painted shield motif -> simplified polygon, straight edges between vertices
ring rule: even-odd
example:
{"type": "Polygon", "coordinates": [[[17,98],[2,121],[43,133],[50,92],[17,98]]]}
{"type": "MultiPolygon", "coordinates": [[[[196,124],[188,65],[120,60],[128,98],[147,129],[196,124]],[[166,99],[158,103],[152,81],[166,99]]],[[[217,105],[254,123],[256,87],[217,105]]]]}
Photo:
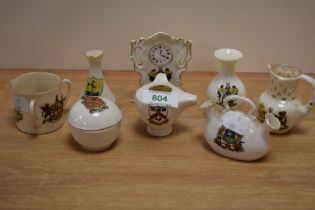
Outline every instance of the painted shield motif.
{"type": "Polygon", "coordinates": [[[62,95],[60,99],[59,98],[57,94],[55,97],[55,102],[54,104],[50,104],[46,103],[41,106],[40,106],[42,117],[44,118],[42,122],[44,125],[46,122],[53,123],[54,123],[58,121],[63,115],[64,107],[64,103],[65,97],[64,99],[62,95]]]}
{"type": "Polygon", "coordinates": [[[286,111],[279,111],[277,115],[272,108],[273,107],[268,107],[267,109],[263,103],[260,103],[258,107],[258,112],[257,119],[261,122],[263,123],[265,120],[265,116],[267,112],[270,113],[272,113],[280,122],[280,126],[279,130],[283,130],[288,128],[287,122],[287,118],[286,111]]]}
{"type": "Polygon", "coordinates": [[[242,148],[242,143],[245,143],[241,141],[241,140],[243,136],[237,133],[232,130],[226,128],[222,125],[219,129],[216,137],[214,140],[215,143],[219,146],[225,149],[232,151],[239,152],[243,152],[244,150],[243,146],[242,148]]]}
{"type": "Polygon", "coordinates": [[[89,110],[90,113],[101,112],[108,108],[108,107],[104,101],[100,98],[95,96],[83,96],[82,99],[81,103],[85,106],[85,108],[89,110]]]}
{"type": "Polygon", "coordinates": [[[149,106],[149,117],[148,121],[153,124],[158,125],[162,125],[168,122],[168,116],[167,118],[168,113],[168,109],[167,107],[155,106],[149,106]]]}
{"type": "MultiPolygon", "coordinates": [[[[234,85],[232,85],[228,82],[224,85],[220,85],[220,86],[217,90],[217,94],[218,100],[217,104],[223,107],[224,107],[223,100],[224,102],[225,97],[232,95],[237,95],[239,91],[238,92],[238,88],[234,85]]],[[[231,100],[229,101],[228,102],[229,106],[232,107],[238,104],[235,101],[231,100]]]]}
{"type": "Polygon", "coordinates": [[[102,94],[103,88],[103,79],[99,79],[94,77],[89,77],[87,80],[85,90],[85,95],[88,96],[100,96],[102,94]]]}

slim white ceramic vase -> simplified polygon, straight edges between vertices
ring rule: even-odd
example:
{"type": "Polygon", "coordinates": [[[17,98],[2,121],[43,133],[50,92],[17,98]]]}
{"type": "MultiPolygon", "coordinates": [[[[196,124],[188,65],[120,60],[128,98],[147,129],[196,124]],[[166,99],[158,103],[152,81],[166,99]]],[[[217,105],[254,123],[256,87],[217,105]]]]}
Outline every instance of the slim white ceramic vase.
{"type": "MultiPolygon", "coordinates": [[[[241,95],[245,96],[246,92],[245,87],[242,81],[238,77],[235,72],[235,66],[238,61],[244,56],[238,49],[222,48],[224,49],[219,49],[214,52],[214,57],[218,60],[220,64],[220,68],[218,73],[208,86],[207,95],[208,93],[208,98],[215,102],[219,107],[224,108],[223,102],[225,98],[230,95],[241,95]]],[[[232,100],[228,102],[232,110],[237,109],[242,105],[242,101],[238,100],[232,100]]]]}
{"type": "Polygon", "coordinates": [[[89,64],[89,70],[88,77],[86,82],[84,91],[82,92],[81,97],[84,96],[100,96],[108,99],[112,101],[113,102],[115,102],[115,98],[114,96],[105,82],[101,68],[102,59],[103,55],[103,51],[97,49],[87,50],[86,54],[89,64]]]}

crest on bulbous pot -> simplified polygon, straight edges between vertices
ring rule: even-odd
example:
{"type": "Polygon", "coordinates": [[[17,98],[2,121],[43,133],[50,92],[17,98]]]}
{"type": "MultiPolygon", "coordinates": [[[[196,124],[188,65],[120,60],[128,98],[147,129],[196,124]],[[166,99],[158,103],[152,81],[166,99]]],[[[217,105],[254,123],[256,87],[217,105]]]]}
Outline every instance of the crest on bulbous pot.
{"type": "Polygon", "coordinates": [[[46,103],[44,105],[40,106],[42,117],[44,118],[42,122],[44,125],[46,122],[53,123],[54,123],[60,119],[63,115],[64,105],[64,101],[65,99],[62,95],[60,99],[59,99],[58,95],[56,95],[54,104],[50,104],[46,103]]]}
{"type": "Polygon", "coordinates": [[[158,73],[165,73],[169,81],[177,87],[181,87],[181,75],[187,68],[187,63],[192,57],[191,53],[191,49],[192,41],[185,41],[180,38],[174,38],[169,35],[162,32],[158,32],[147,38],[142,38],[138,41],[131,41],[131,50],[130,57],[134,64],[134,69],[140,73],[141,77],[140,82],[140,86],[142,86],[153,81],[158,73]]]}
{"type": "Polygon", "coordinates": [[[95,96],[83,96],[82,99],[81,103],[85,106],[86,110],[87,108],[91,114],[95,113],[96,112],[101,112],[108,108],[108,105],[107,107],[106,102],[99,97],[95,96]]]}
{"type": "MultiPolygon", "coordinates": [[[[228,82],[224,85],[220,85],[220,86],[217,90],[217,94],[218,100],[217,104],[223,107],[224,107],[223,102],[226,97],[232,95],[237,95],[239,91],[238,92],[238,88],[234,85],[231,85],[230,82],[228,82]]],[[[238,104],[233,100],[229,100],[228,103],[230,107],[236,106],[238,104]]]]}
{"type": "Polygon", "coordinates": [[[95,77],[89,77],[88,79],[87,77],[86,87],[85,85],[84,95],[89,96],[100,96],[102,94],[103,90],[103,78],[99,79],[95,77]]]}
{"type": "Polygon", "coordinates": [[[153,124],[158,125],[162,125],[168,122],[169,121],[168,116],[168,107],[156,106],[148,106],[149,117],[148,121],[153,124]]]}
{"type": "Polygon", "coordinates": [[[243,152],[244,150],[243,146],[242,145],[244,142],[241,141],[243,136],[237,133],[230,129],[228,129],[224,126],[222,125],[218,130],[216,138],[214,139],[214,143],[215,143],[222,148],[225,149],[232,151],[239,152],[243,152]]]}

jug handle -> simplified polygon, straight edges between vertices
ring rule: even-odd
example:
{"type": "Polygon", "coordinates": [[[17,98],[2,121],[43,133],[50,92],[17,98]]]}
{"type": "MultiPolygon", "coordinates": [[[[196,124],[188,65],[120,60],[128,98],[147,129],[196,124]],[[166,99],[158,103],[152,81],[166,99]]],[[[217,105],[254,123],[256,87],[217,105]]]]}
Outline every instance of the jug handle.
{"type": "Polygon", "coordinates": [[[248,112],[247,113],[248,116],[253,117],[254,117],[252,113],[256,110],[256,106],[254,102],[250,99],[244,96],[236,95],[229,95],[231,96],[227,96],[224,100],[223,102],[224,108],[224,109],[228,111],[229,109],[230,111],[230,105],[229,107],[228,101],[235,100],[240,100],[245,102],[250,105],[250,108],[248,112]]]}
{"type": "Polygon", "coordinates": [[[307,107],[307,111],[309,111],[310,108],[314,105],[315,99],[315,81],[312,77],[305,74],[303,74],[299,77],[303,80],[309,83],[310,83],[310,84],[312,87],[312,95],[311,97],[305,105],[307,107]]]}

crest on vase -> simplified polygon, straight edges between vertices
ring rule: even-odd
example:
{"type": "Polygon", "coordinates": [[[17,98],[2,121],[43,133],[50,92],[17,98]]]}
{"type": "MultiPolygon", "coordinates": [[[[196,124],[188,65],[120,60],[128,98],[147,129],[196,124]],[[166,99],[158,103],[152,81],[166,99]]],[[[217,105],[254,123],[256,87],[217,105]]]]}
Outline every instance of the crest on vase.
{"type": "MultiPolygon", "coordinates": [[[[230,81],[229,83],[228,81],[225,85],[221,84],[219,88],[217,90],[217,94],[218,100],[217,104],[223,107],[225,107],[224,106],[223,102],[226,97],[232,95],[238,95],[239,90],[238,89],[235,85],[231,85],[230,81]]],[[[236,106],[237,104],[235,100],[231,100],[229,101],[228,102],[229,106],[232,107],[236,106]]]]}
{"type": "Polygon", "coordinates": [[[180,38],[174,38],[169,35],[162,32],[158,32],[146,38],[142,38],[138,41],[131,41],[131,52],[130,57],[134,64],[134,69],[140,73],[141,77],[140,82],[140,86],[142,86],[153,81],[158,73],[165,73],[169,81],[176,86],[181,88],[181,75],[187,68],[187,63],[192,57],[191,53],[191,49],[192,41],[185,41],[180,38]]]}
{"type": "Polygon", "coordinates": [[[148,121],[153,124],[158,125],[162,125],[168,122],[168,109],[167,107],[157,106],[149,106],[148,108],[149,113],[149,117],[148,121]]]}
{"type": "Polygon", "coordinates": [[[216,138],[214,139],[214,143],[215,143],[222,148],[225,149],[232,151],[239,152],[243,152],[244,150],[243,146],[242,145],[244,142],[241,141],[243,136],[230,129],[226,128],[222,125],[218,130],[216,138]]]}
{"type": "Polygon", "coordinates": [[[100,96],[102,94],[103,90],[103,78],[99,79],[95,77],[89,77],[87,80],[85,88],[85,92],[84,95],[89,96],[100,96]]]}

